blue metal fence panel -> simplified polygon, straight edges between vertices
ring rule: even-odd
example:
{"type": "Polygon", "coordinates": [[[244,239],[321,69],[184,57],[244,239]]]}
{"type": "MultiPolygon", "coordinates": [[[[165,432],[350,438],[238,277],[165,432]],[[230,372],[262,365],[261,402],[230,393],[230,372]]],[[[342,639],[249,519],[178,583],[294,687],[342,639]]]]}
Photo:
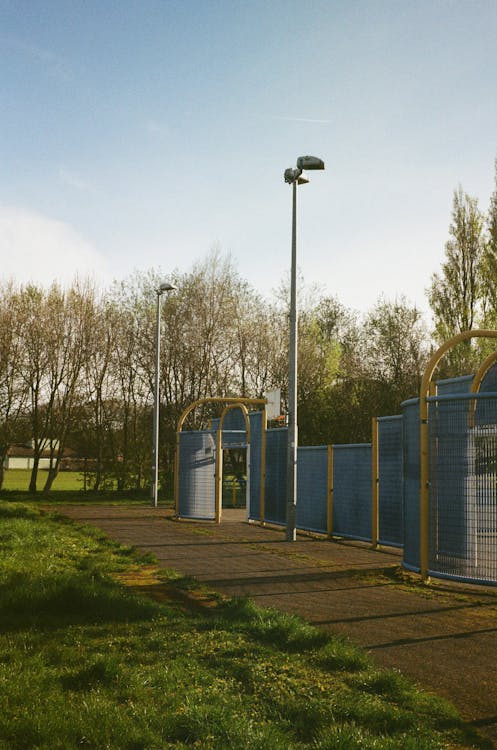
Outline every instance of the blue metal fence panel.
{"type": "Polygon", "coordinates": [[[481,383],[480,388],[480,393],[497,392],[497,363],[492,365],[485,375],[481,383]]]}
{"type": "Polygon", "coordinates": [[[447,396],[429,402],[429,518],[429,566],[435,569],[440,566],[454,571],[459,565],[459,561],[467,556],[467,527],[465,523],[466,488],[468,473],[468,402],[466,398],[454,400],[447,396]]]}
{"type": "Polygon", "coordinates": [[[371,512],[372,500],[372,460],[370,444],[358,444],[354,445],[333,445],[333,533],[340,536],[367,541],[371,540],[372,518],[371,512]]]}
{"type": "Polygon", "coordinates": [[[286,524],[286,494],[287,478],[286,474],[287,452],[287,428],[280,428],[266,431],[266,469],[265,492],[265,520],[278,524],[286,524]]]}
{"type": "Polygon", "coordinates": [[[230,430],[241,431],[245,431],[246,427],[245,420],[243,412],[240,408],[232,408],[225,414],[223,422],[223,429],[230,430]]]}
{"type": "Polygon", "coordinates": [[[222,437],[222,447],[227,449],[232,448],[245,448],[247,444],[247,438],[245,429],[243,430],[225,430],[223,426],[222,437]]]}
{"type": "Polygon", "coordinates": [[[297,493],[296,524],[299,529],[324,533],[327,531],[327,505],[328,483],[328,446],[318,446],[316,447],[299,447],[297,453],[297,493]]]}
{"type": "Polygon", "coordinates": [[[179,488],[178,509],[180,517],[213,520],[215,516],[215,433],[208,431],[180,432],[179,488]]]}
{"type": "Polygon", "coordinates": [[[395,546],[402,546],[403,542],[403,434],[402,415],[378,418],[378,459],[379,479],[378,496],[379,518],[379,540],[380,544],[395,546]]]}
{"type": "Polygon", "coordinates": [[[251,432],[249,479],[250,483],[249,490],[249,502],[248,517],[252,520],[260,520],[260,501],[261,479],[262,441],[263,412],[251,412],[249,416],[251,432]]]}
{"type": "Polygon", "coordinates": [[[487,583],[497,583],[497,393],[487,393],[476,396],[429,398],[430,454],[429,539],[429,571],[433,575],[487,583]]]}
{"type": "Polygon", "coordinates": [[[439,396],[443,395],[469,393],[473,379],[473,375],[466,375],[464,376],[436,381],[437,393],[439,396]]]}
{"type": "Polygon", "coordinates": [[[413,570],[420,571],[420,522],[419,507],[420,499],[419,495],[420,485],[420,432],[419,409],[419,399],[412,399],[402,404],[403,416],[403,438],[404,468],[404,506],[403,510],[404,524],[403,536],[404,540],[404,553],[403,562],[406,567],[413,570]]]}
{"type": "MultiPolygon", "coordinates": [[[[246,426],[244,416],[242,410],[239,408],[231,408],[225,415],[223,421],[223,430],[232,431],[230,430],[241,431],[245,431],[246,426]]],[[[211,418],[211,422],[210,426],[212,432],[219,428],[220,421],[220,417],[211,418]]]]}

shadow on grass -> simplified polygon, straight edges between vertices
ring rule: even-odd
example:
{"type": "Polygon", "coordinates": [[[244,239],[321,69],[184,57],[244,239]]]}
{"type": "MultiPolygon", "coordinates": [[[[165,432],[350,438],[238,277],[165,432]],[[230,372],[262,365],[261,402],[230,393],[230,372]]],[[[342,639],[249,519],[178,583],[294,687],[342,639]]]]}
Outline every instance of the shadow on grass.
{"type": "Polygon", "coordinates": [[[130,595],[119,585],[94,573],[84,571],[54,575],[44,575],[37,578],[28,575],[12,574],[0,586],[0,631],[21,630],[34,625],[41,625],[45,627],[58,627],[66,625],[95,624],[122,622],[150,621],[159,613],[159,606],[151,600],[130,595]]]}
{"type": "MultiPolygon", "coordinates": [[[[114,505],[112,504],[150,505],[150,490],[100,490],[96,491],[80,489],[62,490],[53,489],[47,494],[39,491],[34,494],[27,490],[3,489],[0,492],[0,500],[7,502],[47,503],[93,505],[103,504],[114,505]]],[[[160,507],[174,507],[173,498],[159,496],[160,507]]]]}

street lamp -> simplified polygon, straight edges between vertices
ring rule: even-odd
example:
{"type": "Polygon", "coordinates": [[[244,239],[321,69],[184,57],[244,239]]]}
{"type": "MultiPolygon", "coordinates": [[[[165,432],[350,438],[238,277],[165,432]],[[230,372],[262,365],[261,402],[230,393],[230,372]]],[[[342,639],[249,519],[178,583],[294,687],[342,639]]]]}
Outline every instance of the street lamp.
{"type": "Polygon", "coordinates": [[[151,495],[151,501],[152,507],[157,507],[158,503],[158,473],[159,435],[159,377],[160,355],[160,300],[163,293],[175,290],[177,287],[169,283],[164,281],[159,286],[155,291],[157,296],[156,307],[155,351],[155,372],[154,395],[153,424],[153,455],[152,472],[151,495]]]}
{"type": "Polygon", "coordinates": [[[297,305],[296,282],[296,257],[297,253],[296,240],[297,222],[296,218],[297,206],[297,186],[309,182],[308,178],[303,174],[303,170],[323,170],[325,166],[323,161],[319,158],[311,156],[302,156],[297,159],[297,168],[287,168],[284,173],[284,181],[293,186],[292,215],[292,247],[291,270],[290,307],[290,332],[288,386],[288,427],[287,450],[287,492],[286,515],[286,541],[296,541],[297,468],[297,454],[298,436],[297,413],[297,305]]]}

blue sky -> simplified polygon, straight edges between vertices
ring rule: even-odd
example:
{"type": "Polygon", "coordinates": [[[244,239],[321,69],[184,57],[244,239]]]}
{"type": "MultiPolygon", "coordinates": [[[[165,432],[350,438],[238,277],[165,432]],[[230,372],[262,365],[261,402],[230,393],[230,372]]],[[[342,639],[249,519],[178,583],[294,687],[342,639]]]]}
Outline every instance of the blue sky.
{"type": "Polygon", "coordinates": [[[90,272],[104,284],[138,270],[186,271],[214,246],[231,255],[241,275],[268,297],[289,271],[291,190],[283,181],[283,173],[302,153],[323,157],[327,168],[299,190],[299,266],[305,280],[357,310],[368,310],[381,293],[390,299],[401,294],[426,309],[424,290],[443,259],[454,189],[460,184],[486,208],[494,185],[494,160],[497,154],[497,0],[289,0],[79,1],[0,0],[0,250],[4,275],[46,283],[90,272]]]}

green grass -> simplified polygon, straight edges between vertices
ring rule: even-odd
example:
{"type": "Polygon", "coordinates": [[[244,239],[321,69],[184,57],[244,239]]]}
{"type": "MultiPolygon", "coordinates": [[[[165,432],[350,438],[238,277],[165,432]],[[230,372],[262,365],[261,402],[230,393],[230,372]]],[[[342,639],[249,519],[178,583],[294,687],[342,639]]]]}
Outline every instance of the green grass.
{"type": "Polygon", "coordinates": [[[296,617],[256,607],[250,600],[213,598],[209,611],[180,605],[186,596],[197,602],[195,584],[172,573],[153,573],[150,589],[162,595],[163,603],[130,593],[116,578],[140,576],[151,570],[151,558],[139,559],[133,550],[108,541],[101,532],[76,526],[55,515],[42,514],[32,506],[0,502],[0,750],[67,750],[81,747],[102,750],[156,750],[189,748],[267,750],[432,750],[484,747],[447,703],[416,690],[396,672],[379,671],[364,653],[342,638],[332,638],[296,617]]]}
{"type": "MultiPolygon", "coordinates": [[[[31,476],[31,470],[25,469],[10,469],[5,471],[3,489],[11,491],[27,491],[28,489],[31,476]]],[[[64,491],[73,491],[82,490],[84,486],[84,477],[83,473],[70,471],[59,472],[53,483],[53,490],[64,491]]],[[[40,469],[38,473],[38,487],[41,491],[45,482],[48,471],[40,469]]]]}
{"type": "MultiPolygon", "coordinates": [[[[60,472],[55,479],[49,494],[46,499],[42,492],[46,478],[47,470],[39,470],[37,486],[38,492],[34,497],[28,491],[31,474],[31,470],[17,469],[10,469],[5,472],[3,486],[0,492],[0,499],[13,501],[28,502],[32,500],[48,499],[50,502],[67,503],[75,502],[94,503],[99,503],[103,500],[108,504],[118,504],[136,502],[143,504],[149,503],[150,495],[148,489],[119,491],[115,489],[100,490],[96,493],[90,490],[84,491],[84,474],[79,472],[60,472]]],[[[173,501],[170,492],[166,498],[161,491],[159,498],[160,506],[172,507],[173,501]]]]}

